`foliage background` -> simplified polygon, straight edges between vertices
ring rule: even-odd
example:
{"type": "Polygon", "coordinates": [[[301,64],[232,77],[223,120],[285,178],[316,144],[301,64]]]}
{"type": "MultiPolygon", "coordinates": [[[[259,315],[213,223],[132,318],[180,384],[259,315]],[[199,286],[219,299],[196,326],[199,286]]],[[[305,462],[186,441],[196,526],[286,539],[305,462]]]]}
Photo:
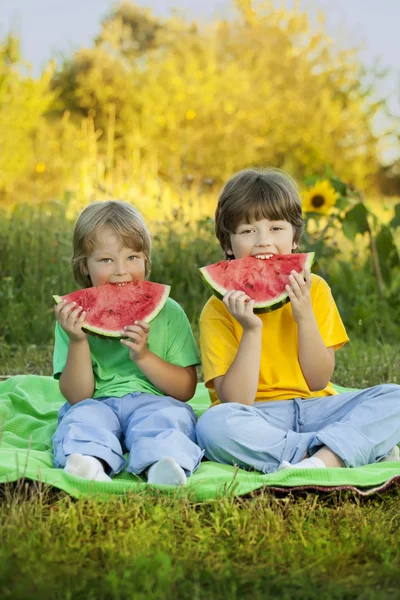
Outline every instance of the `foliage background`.
{"type": "MultiPolygon", "coordinates": [[[[297,178],[304,192],[306,230],[302,249],[314,249],[318,258],[314,268],[328,280],[353,343],[338,352],[335,382],[359,388],[399,379],[399,337],[400,303],[399,244],[400,204],[380,193],[400,194],[399,164],[380,166],[372,121],[383,107],[374,100],[379,77],[362,69],[356,49],[344,51],[327,36],[323,19],[314,27],[296,3],[293,9],[276,8],[276,3],[235,0],[235,19],[202,27],[177,15],[164,21],[128,2],[117,5],[103,23],[101,32],[90,48],[82,48],[59,65],[50,64],[34,79],[19,49],[19,40],[12,33],[0,41],[0,373],[50,373],[54,318],[51,294],[71,291],[74,285],[70,268],[72,226],[79,208],[96,199],[119,197],[133,202],[149,221],[154,237],[153,280],[172,284],[172,295],[184,306],[197,336],[198,313],[209,295],[198,274],[198,267],[223,258],[214,236],[212,216],[221,184],[235,170],[255,165],[281,167],[297,178]]],[[[216,503],[199,505],[150,490],[142,496],[72,501],[23,479],[0,489],[1,535],[0,596],[10,598],[51,598],[135,597],[140,598],[262,598],[269,597],[292,598],[395,598],[399,586],[398,489],[360,499],[349,492],[278,497],[266,492],[255,498],[236,499],[227,492],[216,503]]]]}
{"type": "MultiPolygon", "coordinates": [[[[358,61],[356,50],[343,50],[326,35],[322,16],[318,25],[311,25],[309,17],[299,8],[277,9],[272,2],[254,3],[244,0],[235,0],[235,19],[228,21],[217,21],[203,27],[177,16],[162,20],[128,2],[120,3],[103,22],[101,32],[90,48],[82,48],[57,67],[51,63],[38,79],[33,79],[20,54],[18,40],[11,34],[2,41],[0,55],[1,192],[3,201],[46,200],[68,189],[78,195],[81,202],[88,202],[102,193],[128,196],[136,201],[145,181],[156,178],[175,185],[184,179],[221,182],[234,171],[249,165],[271,165],[286,169],[298,179],[323,171],[327,165],[343,179],[358,186],[373,186],[379,166],[376,154],[377,139],[372,130],[372,123],[381,103],[374,101],[372,80],[358,61]]],[[[152,204],[152,193],[148,190],[146,202],[152,204]]]]}
{"type": "MultiPolygon", "coordinates": [[[[129,2],[119,3],[102,24],[101,32],[90,48],[82,48],[59,65],[50,64],[34,79],[19,49],[19,41],[13,33],[0,40],[0,373],[50,373],[54,320],[52,294],[70,292],[74,286],[70,269],[71,235],[76,212],[90,201],[112,197],[128,199],[148,218],[154,237],[153,280],[172,284],[172,295],[184,306],[197,336],[198,315],[209,294],[198,274],[198,267],[223,258],[215,240],[212,217],[221,183],[236,170],[250,166],[281,166],[295,176],[303,190],[306,228],[302,249],[316,251],[315,269],[328,280],[352,341],[338,353],[335,382],[359,388],[399,379],[400,274],[399,269],[400,205],[395,197],[383,197],[381,193],[400,194],[399,164],[380,166],[372,121],[384,104],[374,101],[379,75],[364,72],[355,49],[344,51],[326,33],[323,19],[314,27],[297,5],[292,9],[276,8],[276,3],[235,0],[236,18],[202,27],[179,16],[161,20],[129,2]]],[[[199,505],[150,490],[142,496],[73,501],[24,480],[0,489],[1,534],[0,595],[5,598],[103,598],[133,596],[140,598],[253,598],[278,597],[393,598],[399,586],[398,489],[366,498],[355,498],[351,493],[276,497],[266,493],[254,498],[236,499],[228,491],[216,503],[199,505]]]]}
{"type": "Polygon", "coordinates": [[[357,49],[343,50],[326,34],[323,15],[315,25],[298,5],[290,9],[268,2],[233,1],[235,18],[202,26],[177,15],[163,20],[129,2],[118,3],[102,23],[101,31],[90,48],[82,48],[58,65],[50,63],[36,80],[20,53],[19,40],[11,33],[0,42],[0,306],[2,353],[25,344],[51,345],[53,321],[51,294],[69,292],[74,286],[69,267],[71,230],[78,210],[89,202],[110,197],[123,198],[133,202],[147,218],[154,235],[153,279],[172,284],[172,294],[185,308],[197,334],[198,314],[208,294],[198,275],[198,267],[223,258],[213,234],[212,218],[220,186],[234,171],[249,166],[272,166],[287,169],[306,191],[323,179],[337,191],[337,201],[328,211],[304,212],[307,226],[302,249],[317,251],[316,270],[328,280],[350,334],[387,342],[398,340],[400,275],[398,251],[400,212],[396,199],[383,198],[379,191],[383,170],[377,154],[378,139],[372,128],[375,117],[385,104],[375,100],[374,88],[379,86],[379,75],[367,73],[358,60],[357,49]]]}

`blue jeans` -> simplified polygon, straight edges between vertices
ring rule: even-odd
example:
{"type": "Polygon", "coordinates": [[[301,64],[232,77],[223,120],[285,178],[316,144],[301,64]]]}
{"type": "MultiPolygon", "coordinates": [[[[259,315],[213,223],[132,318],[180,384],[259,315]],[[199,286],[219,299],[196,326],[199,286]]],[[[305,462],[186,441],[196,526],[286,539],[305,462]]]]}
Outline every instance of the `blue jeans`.
{"type": "Polygon", "coordinates": [[[400,386],[385,384],[359,391],[348,392],[332,396],[304,399],[299,398],[281,401],[257,402],[252,406],[235,403],[220,404],[207,410],[200,418],[197,425],[197,441],[208,459],[227,464],[235,464],[245,469],[253,469],[266,473],[273,473],[283,460],[296,464],[307,454],[312,455],[323,446],[327,446],[342,459],[346,467],[355,467],[376,462],[387,454],[400,440],[400,386]]]}
{"type": "Polygon", "coordinates": [[[58,427],[53,437],[54,465],[58,468],[64,468],[68,454],[79,453],[102,459],[110,466],[110,474],[118,474],[125,467],[124,450],[130,453],[127,471],[138,474],[165,456],[172,456],[189,476],[198,467],[204,453],[196,443],[195,429],[197,418],[193,410],[189,405],[168,396],[160,396],[138,392],[129,394],[119,398],[86,399],[74,405],[67,403],[60,409],[58,427]]]}

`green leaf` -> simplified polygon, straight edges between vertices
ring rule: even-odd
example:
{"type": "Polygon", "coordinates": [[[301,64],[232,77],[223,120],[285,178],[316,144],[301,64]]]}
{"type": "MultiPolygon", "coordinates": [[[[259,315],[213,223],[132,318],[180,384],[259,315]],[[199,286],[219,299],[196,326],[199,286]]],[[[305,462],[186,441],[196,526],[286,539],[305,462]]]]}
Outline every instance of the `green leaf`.
{"type": "Polygon", "coordinates": [[[383,225],[375,240],[382,276],[386,284],[389,284],[391,280],[392,269],[395,267],[400,265],[399,251],[397,247],[390,227],[383,225]]]}
{"type": "Polygon", "coordinates": [[[370,211],[368,211],[372,221],[372,224],[373,228],[377,227],[380,222],[380,220],[378,216],[374,213],[370,211]]]}
{"type": "Polygon", "coordinates": [[[321,180],[321,177],[317,175],[311,175],[304,178],[303,182],[305,186],[310,188],[314,186],[317,182],[321,180]]]}
{"type": "Polygon", "coordinates": [[[357,203],[352,209],[348,211],[344,217],[343,222],[343,233],[348,239],[353,240],[357,233],[365,234],[369,229],[367,218],[369,213],[367,209],[363,203],[357,203]]]}
{"type": "Polygon", "coordinates": [[[309,243],[305,251],[308,252],[315,252],[316,257],[320,256],[323,252],[324,248],[324,241],[322,240],[318,240],[317,242],[313,243],[309,243]]]}
{"type": "Polygon", "coordinates": [[[348,195],[348,191],[347,186],[344,182],[337,177],[335,176],[330,176],[330,182],[331,184],[338,193],[342,196],[346,196],[348,195]]]}
{"type": "Polygon", "coordinates": [[[393,228],[396,228],[400,226],[400,203],[397,203],[394,208],[395,215],[394,218],[390,221],[389,226],[393,228]]]}
{"type": "Polygon", "coordinates": [[[340,195],[336,202],[336,207],[340,209],[338,210],[344,210],[348,207],[350,203],[348,199],[344,196],[340,195]]]}

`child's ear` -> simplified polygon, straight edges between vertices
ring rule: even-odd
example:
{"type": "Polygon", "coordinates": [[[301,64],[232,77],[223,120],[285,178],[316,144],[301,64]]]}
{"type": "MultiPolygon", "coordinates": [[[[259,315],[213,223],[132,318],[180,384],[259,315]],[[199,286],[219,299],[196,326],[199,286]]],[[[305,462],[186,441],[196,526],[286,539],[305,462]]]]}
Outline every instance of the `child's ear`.
{"type": "Polygon", "coordinates": [[[297,243],[293,241],[292,246],[292,251],[297,249],[298,248],[298,244],[297,243]]]}
{"type": "Polygon", "coordinates": [[[231,249],[227,249],[226,252],[227,255],[233,256],[233,251],[231,249]]]}

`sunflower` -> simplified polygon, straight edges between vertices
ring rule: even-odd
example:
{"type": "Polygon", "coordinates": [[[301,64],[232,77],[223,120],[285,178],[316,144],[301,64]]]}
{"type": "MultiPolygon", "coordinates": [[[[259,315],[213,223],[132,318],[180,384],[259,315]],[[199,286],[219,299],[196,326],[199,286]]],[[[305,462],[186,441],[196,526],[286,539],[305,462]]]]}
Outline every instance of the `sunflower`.
{"type": "Polygon", "coordinates": [[[318,181],[313,187],[308,189],[302,193],[303,209],[304,213],[312,212],[327,215],[335,204],[339,196],[328,180],[321,181],[318,181]]]}

